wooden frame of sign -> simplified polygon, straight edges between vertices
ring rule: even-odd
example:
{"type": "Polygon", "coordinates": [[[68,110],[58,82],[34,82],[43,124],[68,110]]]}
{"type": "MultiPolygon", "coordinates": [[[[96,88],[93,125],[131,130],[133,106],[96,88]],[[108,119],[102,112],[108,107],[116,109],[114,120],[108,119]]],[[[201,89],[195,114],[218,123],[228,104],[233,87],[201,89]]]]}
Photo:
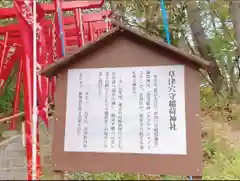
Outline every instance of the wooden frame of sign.
{"type": "MultiPolygon", "coordinates": [[[[68,55],[41,71],[42,74],[49,77],[56,75],[55,113],[52,154],[54,167],[55,171],[99,172],[114,172],[152,174],[192,176],[201,176],[203,163],[202,159],[201,136],[200,109],[200,77],[198,69],[208,66],[208,62],[198,57],[190,55],[172,46],[142,34],[119,23],[113,22],[115,26],[112,30],[97,40],[76,51],[75,53],[68,55]],[[85,82],[89,82],[92,92],[97,92],[94,87],[93,79],[89,79],[100,73],[115,71],[116,76],[120,75],[124,77],[124,81],[128,82],[132,79],[127,68],[131,73],[135,69],[139,77],[139,70],[145,72],[149,70],[155,73],[156,77],[160,77],[158,90],[163,93],[170,88],[166,88],[168,82],[183,82],[175,85],[178,96],[175,110],[179,116],[177,119],[167,118],[170,110],[170,103],[160,99],[171,95],[169,91],[167,95],[160,95],[159,105],[163,111],[158,111],[159,118],[157,123],[159,130],[158,147],[153,146],[153,133],[149,133],[148,137],[141,140],[152,139],[144,152],[143,145],[136,135],[136,121],[141,119],[133,116],[132,112],[136,111],[133,101],[127,92],[127,87],[124,95],[127,99],[122,105],[126,107],[123,112],[124,130],[122,133],[128,136],[122,135],[122,147],[110,147],[110,143],[117,143],[117,140],[108,142],[103,146],[106,135],[101,137],[104,133],[102,125],[103,118],[97,117],[103,109],[99,106],[101,101],[96,99],[92,104],[91,111],[87,114],[90,116],[88,132],[89,137],[84,140],[77,140],[76,124],[69,127],[70,123],[77,122],[77,114],[79,107],[75,106],[79,93],[78,82],[80,71],[83,76],[89,77],[85,82]],[[172,69],[176,74],[174,80],[169,78],[172,69]],[[175,134],[174,131],[179,129],[179,132],[175,134]],[[86,139],[88,139],[89,149],[88,148],[86,139]],[[68,143],[64,143],[65,138],[68,143]],[[128,143],[131,139],[131,145],[128,143]],[[124,76],[121,72],[125,72],[124,76]],[[127,128],[131,128],[130,132],[127,128]]],[[[149,125],[155,121],[153,115],[149,120],[149,125]]],[[[88,95],[94,97],[89,88],[88,95]]],[[[153,128],[144,128],[144,130],[156,130],[153,128]]],[[[84,128],[81,128],[79,134],[83,132],[84,128]]],[[[154,115],[152,108],[149,108],[154,115]]],[[[80,138],[87,137],[82,135],[80,138]]]]}

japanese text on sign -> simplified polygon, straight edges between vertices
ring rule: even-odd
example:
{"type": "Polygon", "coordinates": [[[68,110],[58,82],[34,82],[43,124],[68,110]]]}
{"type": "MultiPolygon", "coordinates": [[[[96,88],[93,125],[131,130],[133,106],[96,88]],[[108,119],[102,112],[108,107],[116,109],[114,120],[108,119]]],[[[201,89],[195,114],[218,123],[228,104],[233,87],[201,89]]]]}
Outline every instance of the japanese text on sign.
{"type": "Polygon", "coordinates": [[[84,69],[71,69],[68,73],[67,101],[65,139],[64,150],[74,152],[108,152],[131,153],[154,154],[177,154],[182,155],[186,154],[185,96],[184,79],[184,66],[176,65],[178,66],[131,67],[120,68],[84,69]]]}

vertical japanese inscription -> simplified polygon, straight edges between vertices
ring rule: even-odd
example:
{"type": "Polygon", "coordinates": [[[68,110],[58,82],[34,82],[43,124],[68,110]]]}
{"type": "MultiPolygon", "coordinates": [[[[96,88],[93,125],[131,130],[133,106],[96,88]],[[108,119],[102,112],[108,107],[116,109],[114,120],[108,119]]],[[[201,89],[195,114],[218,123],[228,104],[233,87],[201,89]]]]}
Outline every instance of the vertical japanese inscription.
{"type": "Polygon", "coordinates": [[[98,85],[98,92],[100,96],[102,92],[102,88],[103,84],[102,86],[103,82],[103,73],[101,72],[99,72],[98,85]]]}
{"type": "Polygon", "coordinates": [[[109,92],[108,93],[109,89],[109,72],[105,72],[105,78],[104,87],[105,91],[103,92],[105,92],[104,109],[104,148],[108,148],[108,136],[109,138],[108,131],[108,126],[109,110],[109,102],[108,98],[109,94],[108,96],[109,92]]]}
{"type": "Polygon", "coordinates": [[[112,72],[112,76],[111,79],[112,83],[111,86],[112,84],[111,93],[111,138],[110,136],[111,142],[111,148],[115,148],[115,138],[116,116],[116,112],[115,114],[116,108],[116,100],[117,96],[116,85],[116,73],[114,72],[112,72]]]}
{"type": "Polygon", "coordinates": [[[82,89],[83,86],[82,81],[82,73],[80,73],[79,78],[80,92],[79,90],[78,97],[78,114],[77,123],[78,121],[77,126],[78,124],[77,129],[77,135],[79,136],[81,135],[82,119],[82,105],[83,101],[82,98],[83,100],[82,89]]]}
{"type": "Polygon", "coordinates": [[[123,95],[122,82],[123,84],[122,79],[119,80],[118,95],[118,148],[121,149],[122,147],[122,138],[123,122],[122,115],[123,111],[122,113],[123,107],[123,95]]]}
{"type": "Polygon", "coordinates": [[[144,91],[144,85],[143,78],[144,74],[142,70],[140,73],[140,85],[139,102],[139,124],[140,128],[139,132],[140,142],[140,148],[143,152],[144,148],[144,134],[145,136],[144,131],[144,93],[143,95],[144,91]]]}
{"type": "Polygon", "coordinates": [[[136,73],[134,70],[132,73],[132,90],[133,94],[136,94],[136,73]]]}
{"type": "Polygon", "coordinates": [[[154,124],[154,146],[156,147],[160,146],[158,145],[159,143],[158,144],[159,139],[158,126],[158,116],[159,118],[158,113],[158,84],[157,75],[154,75],[153,78],[153,94],[154,98],[153,102],[154,114],[153,120],[154,124]]]}
{"type": "Polygon", "coordinates": [[[175,71],[171,71],[173,70],[169,71],[168,78],[168,85],[169,101],[169,115],[170,129],[171,131],[175,131],[177,130],[176,125],[177,118],[176,115],[176,75],[175,71]]]}
{"type": "Polygon", "coordinates": [[[89,94],[87,90],[84,92],[84,105],[85,109],[84,114],[84,123],[83,138],[83,147],[86,148],[88,147],[88,108],[87,110],[88,106],[88,95],[89,97],[88,93],[89,94]]]}
{"type": "Polygon", "coordinates": [[[145,78],[146,82],[146,118],[147,124],[146,122],[147,128],[147,146],[150,151],[151,148],[151,121],[152,121],[151,118],[151,95],[152,97],[151,92],[151,73],[148,69],[146,72],[146,80],[145,78]]]}

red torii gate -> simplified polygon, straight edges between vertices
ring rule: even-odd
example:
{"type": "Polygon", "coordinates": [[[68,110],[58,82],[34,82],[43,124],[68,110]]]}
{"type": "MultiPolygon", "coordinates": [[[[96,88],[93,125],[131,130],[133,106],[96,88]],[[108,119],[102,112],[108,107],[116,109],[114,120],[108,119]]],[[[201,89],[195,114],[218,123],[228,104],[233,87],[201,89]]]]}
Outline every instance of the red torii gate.
{"type": "MultiPolygon", "coordinates": [[[[38,60],[37,63],[39,68],[55,61],[62,56],[73,47],[79,47],[83,46],[85,42],[91,41],[105,32],[111,27],[110,23],[105,22],[105,18],[111,17],[111,12],[107,11],[103,12],[86,14],[80,14],[78,9],[100,8],[103,4],[105,0],[75,1],[64,1],[54,0],[54,4],[38,4],[37,9],[40,18],[38,18],[38,38],[37,42],[38,46],[37,53],[38,60]],[[75,15],[67,17],[62,16],[62,11],[73,11],[75,15]],[[44,18],[47,13],[55,14],[53,22],[44,18]]],[[[17,114],[20,100],[20,95],[21,83],[23,80],[24,96],[25,126],[26,134],[26,148],[28,164],[28,180],[32,179],[32,133],[33,93],[33,66],[32,31],[32,4],[24,0],[14,0],[14,8],[0,8],[0,19],[11,18],[17,17],[19,24],[12,24],[4,27],[0,27],[0,35],[4,35],[4,40],[0,42],[0,93],[4,91],[3,87],[11,72],[15,64],[18,63],[18,68],[16,85],[16,89],[13,106],[13,114],[17,114]]],[[[48,123],[46,107],[49,102],[49,92],[53,97],[54,88],[55,84],[54,80],[49,80],[44,77],[37,75],[38,112],[40,117],[42,117],[47,125],[48,123]]],[[[36,160],[37,172],[37,179],[39,179],[40,173],[40,156],[38,155],[36,160]]],[[[10,129],[15,129],[15,117],[11,122],[10,129]]],[[[37,149],[39,152],[39,145],[37,145],[37,149]]],[[[37,133],[37,143],[39,138],[37,133]]]]}
{"type": "MultiPolygon", "coordinates": [[[[85,9],[97,8],[101,8],[104,3],[104,0],[99,0],[81,1],[82,0],[73,1],[69,0],[71,1],[60,1],[62,9],[61,7],[62,12],[63,11],[70,11],[74,10],[78,8],[85,9]]],[[[0,19],[11,18],[16,17],[16,13],[17,13],[15,8],[0,8],[0,19]]],[[[55,1],[54,4],[50,3],[44,3],[40,4],[40,6],[46,14],[47,13],[55,13],[56,11],[55,5],[56,3],[55,1]]],[[[21,0],[19,1],[23,2],[23,0],[21,0]]]]}

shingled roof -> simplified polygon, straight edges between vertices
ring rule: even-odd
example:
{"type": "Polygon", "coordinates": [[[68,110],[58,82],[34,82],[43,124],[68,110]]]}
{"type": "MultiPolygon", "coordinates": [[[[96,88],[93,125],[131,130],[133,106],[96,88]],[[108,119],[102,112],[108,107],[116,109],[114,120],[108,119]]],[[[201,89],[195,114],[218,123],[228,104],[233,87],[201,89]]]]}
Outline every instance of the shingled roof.
{"type": "Polygon", "coordinates": [[[161,49],[163,49],[180,57],[181,58],[186,60],[193,64],[197,65],[200,68],[204,68],[210,65],[211,64],[207,61],[197,56],[189,54],[178,48],[172,45],[170,45],[162,41],[147,35],[147,34],[143,33],[132,28],[130,28],[118,22],[114,21],[112,21],[112,23],[115,27],[108,32],[103,35],[96,40],[87,44],[81,48],[77,48],[72,52],[70,52],[65,56],[61,58],[54,63],[44,68],[40,71],[41,74],[48,77],[55,76],[58,71],[59,70],[63,68],[77,60],[79,60],[84,56],[91,52],[94,48],[98,46],[105,41],[108,37],[112,37],[120,34],[123,35],[129,34],[132,35],[127,37],[133,37],[138,38],[149,43],[153,44],[161,49]]]}

